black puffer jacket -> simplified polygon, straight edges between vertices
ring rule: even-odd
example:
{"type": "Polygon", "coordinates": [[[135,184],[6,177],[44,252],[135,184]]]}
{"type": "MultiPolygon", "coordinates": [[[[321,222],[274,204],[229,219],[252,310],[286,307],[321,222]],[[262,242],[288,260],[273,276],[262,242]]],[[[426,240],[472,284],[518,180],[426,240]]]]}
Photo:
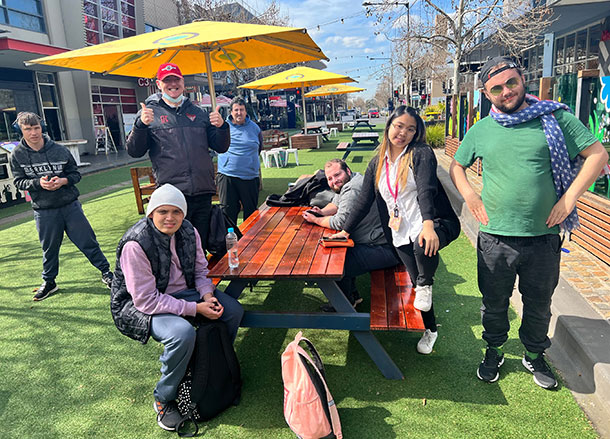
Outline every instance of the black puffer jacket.
{"type": "Polygon", "coordinates": [[[13,151],[10,161],[12,171],[15,178],[14,183],[18,189],[28,191],[32,199],[32,206],[34,210],[56,208],[70,204],[78,198],[79,192],[75,185],[80,181],[81,177],[75,160],[69,151],[63,146],[45,136],[45,144],[40,150],[36,151],[29,147],[23,139],[13,151]],[[54,191],[45,190],[40,185],[40,179],[40,178],[47,175],[50,179],[55,176],[68,179],[68,184],[54,191]]]}
{"type": "Polygon", "coordinates": [[[127,142],[127,151],[131,157],[142,157],[148,152],[150,157],[155,178],[159,185],[169,183],[175,186],[188,196],[216,193],[215,178],[212,160],[207,148],[211,148],[220,153],[226,152],[230,144],[230,129],[226,121],[219,129],[210,123],[208,113],[195,106],[187,97],[178,108],[169,107],[161,98],[161,94],[155,94],[147,98],[146,105],[154,110],[154,120],[148,127],[141,122],[139,112],[127,142]]]}
{"type": "MultiPolygon", "coordinates": [[[[116,266],[111,291],[111,311],[115,324],[121,333],[144,344],[148,341],[150,334],[150,327],[151,315],[144,314],[135,308],[132,298],[126,287],[124,275],[121,268],[120,259],[123,247],[129,241],[136,241],[144,251],[151,265],[152,272],[155,277],[157,290],[163,293],[168,286],[171,261],[170,236],[158,231],[150,218],[144,217],[127,231],[121,239],[117,247],[116,266]]],[[[193,226],[185,219],[182,225],[176,233],[176,249],[188,288],[195,288],[196,239],[193,226]]]]}

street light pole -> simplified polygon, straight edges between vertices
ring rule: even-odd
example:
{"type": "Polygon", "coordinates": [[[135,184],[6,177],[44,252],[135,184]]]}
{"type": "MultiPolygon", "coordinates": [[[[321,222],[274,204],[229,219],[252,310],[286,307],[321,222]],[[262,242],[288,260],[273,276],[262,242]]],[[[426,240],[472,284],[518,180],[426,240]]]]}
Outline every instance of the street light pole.
{"type": "MultiPolygon", "coordinates": [[[[376,2],[370,2],[366,1],[362,3],[362,6],[387,6],[391,5],[398,6],[405,6],[407,10],[407,28],[409,33],[410,27],[410,2],[401,2],[397,1],[393,2],[386,2],[382,3],[376,2]]],[[[393,67],[393,62],[392,58],[368,58],[371,59],[390,59],[391,79],[391,88],[390,98],[394,104],[394,98],[393,67]]],[[[411,67],[411,63],[410,59],[409,62],[407,72],[407,82],[408,80],[407,89],[407,98],[409,99],[406,104],[410,105],[411,72],[410,71],[411,67]]],[[[407,56],[411,58],[410,49],[410,39],[408,34],[407,36],[407,56]]]]}
{"type": "Polygon", "coordinates": [[[393,70],[393,59],[390,57],[366,57],[370,60],[389,60],[390,62],[391,83],[390,84],[391,89],[390,90],[390,100],[391,98],[393,105],[394,103],[394,95],[393,91],[394,91],[393,70]]]}

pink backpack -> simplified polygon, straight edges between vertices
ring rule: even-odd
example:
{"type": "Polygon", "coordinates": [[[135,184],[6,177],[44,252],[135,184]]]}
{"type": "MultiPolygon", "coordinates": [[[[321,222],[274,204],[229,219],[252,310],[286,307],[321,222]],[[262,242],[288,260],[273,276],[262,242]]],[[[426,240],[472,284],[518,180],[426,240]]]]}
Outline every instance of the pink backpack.
{"type": "Polygon", "coordinates": [[[282,376],[284,384],[284,414],[286,421],[293,432],[301,439],[310,439],[331,438],[342,439],[341,426],[337,408],[326,383],[324,368],[320,357],[313,345],[308,339],[302,337],[302,332],[298,332],[294,340],[286,348],[281,357],[282,371],[282,376]],[[300,341],[305,342],[312,356],[299,346],[300,341]]]}

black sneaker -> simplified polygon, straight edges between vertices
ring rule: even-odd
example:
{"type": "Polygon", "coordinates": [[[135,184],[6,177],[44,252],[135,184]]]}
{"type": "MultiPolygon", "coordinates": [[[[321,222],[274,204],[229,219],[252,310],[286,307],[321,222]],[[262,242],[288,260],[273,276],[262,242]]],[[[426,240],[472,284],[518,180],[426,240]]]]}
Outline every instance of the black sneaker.
{"type": "Polygon", "coordinates": [[[531,359],[526,353],[522,360],[523,366],[531,372],[533,373],[533,379],[536,384],[543,388],[548,389],[556,388],[558,384],[554,374],[544,359],[544,354],[540,353],[536,359],[531,359]]]}
{"type": "Polygon", "coordinates": [[[58,290],[55,280],[45,280],[41,285],[36,291],[37,291],[33,298],[34,301],[40,301],[45,299],[52,293],[58,290]]]}
{"type": "Polygon", "coordinates": [[[493,383],[499,379],[499,369],[502,365],[504,361],[504,354],[499,354],[497,350],[493,348],[488,346],[486,349],[485,357],[479,366],[477,373],[477,377],[481,380],[489,383],[493,383]]]}
{"type": "Polygon", "coordinates": [[[183,418],[178,409],[177,405],[175,401],[173,401],[166,403],[160,402],[162,401],[155,400],[154,405],[155,410],[157,414],[157,422],[160,427],[165,430],[170,431],[175,431],[179,428],[181,423],[183,422],[183,418]]]}
{"type": "Polygon", "coordinates": [[[102,274],[102,282],[109,288],[111,288],[112,282],[114,277],[113,272],[109,271],[108,271],[102,274]]]}

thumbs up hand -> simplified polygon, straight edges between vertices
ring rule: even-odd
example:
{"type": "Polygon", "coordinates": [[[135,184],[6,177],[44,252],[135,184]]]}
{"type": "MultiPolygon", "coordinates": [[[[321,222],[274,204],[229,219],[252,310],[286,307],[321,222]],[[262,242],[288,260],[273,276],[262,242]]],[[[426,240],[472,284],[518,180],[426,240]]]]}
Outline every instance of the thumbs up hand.
{"type": "Polygon", "coordinates": [[[148,108],[144,103],[140,103],[141,107],[141,111],[140,118],[143,124],[148,126],[149,125],[154,121],[154,113],[152,108],[148,108]]]}
{"type": "Polygon", "coordinates": [[[215,111],[209,113],[209,117],[210,121],[211,124],[217,127],[221,127],[223,125],[224,121],[220,113],[220,105],[217,105],[215,111]]]}

